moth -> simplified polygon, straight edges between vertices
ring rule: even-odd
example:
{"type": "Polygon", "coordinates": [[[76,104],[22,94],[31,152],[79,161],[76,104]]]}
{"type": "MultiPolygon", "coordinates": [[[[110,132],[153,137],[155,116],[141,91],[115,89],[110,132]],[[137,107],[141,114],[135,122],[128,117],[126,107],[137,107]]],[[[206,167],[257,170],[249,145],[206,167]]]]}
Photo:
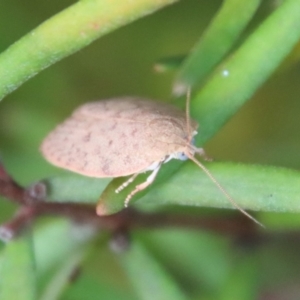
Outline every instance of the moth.
{"type": "Polygon", "coordinates": [[[137,193],[148,187],[154,180],[162,165],[173,159],[185,160],[190,159],[204,171],[231,203],[245,215],[257,223],[255,219],[237,204],[204,165],[194,157],[197,153],[206,159],[204,149],[194,146],[194,138],[197,133],[198,123],[190,118],[189,107],[189,95],[187,96],[186,113],[172,105],[152,100],[134,97],[127,97],[103,100],[87,103],[77,108],[72,115],[54,129],[44,140],[41,146],[41,152],[48,161],[56,166],[87,176],[101,178],[133,175],[115,190],[117,194],[130,184],[140,173],[151,172],[146,181],[134,187],[132,191],[127,195],[124,205],[127,207],[131,198],[137,193]]]}

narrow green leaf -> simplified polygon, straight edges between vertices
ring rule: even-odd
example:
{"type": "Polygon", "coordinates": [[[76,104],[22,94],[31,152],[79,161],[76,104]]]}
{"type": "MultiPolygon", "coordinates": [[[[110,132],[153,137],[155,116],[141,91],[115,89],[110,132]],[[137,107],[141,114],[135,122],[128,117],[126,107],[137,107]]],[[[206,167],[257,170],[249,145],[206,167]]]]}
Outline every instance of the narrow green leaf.
{"type": "Polygon", "coordinates": [[[70,279],[72,275],[72,274],[80,264],[82,260],[84,255],[84,251],[81,250],[70,255],[69,257],[65,258],[65,261],[61,264],[59,269],[48,284],[42,295],[39,299],[40,300],[54,300],[59,299],[59,297],[70,283],[70,279]]]}
{"type": "Polygon", "coordinates": [[[217,292],[220,288],[226,282],[231,269],[230,243],[228,239],[199,230],[195,231],[175,228],[164,228],[166,229],[154,230],[149,229],[142,237],[142,240],[145,241],[147,247],[155,253],[155,257],[159,257],[166,265],[171,267],[176,274],[180,274],[180,278],[184,278],[192,286],[203,293],[205,291],[210,291],[217,292]],[[201,257],[198,256],[201,252],[201,257]]]}
{"type": "Polygon", "coordinates": [[[68,220],[56,220],[38,228],[34,234],[34,243],[36,258],[37,272],[39,276],[44,274],[52,268],[60,265],[73,255],[80,252],[90,240],[94,237],[95,233],[94,229],[89,226],[83,226],[82,224],[78,226],[68,220]],[[51,246],[49,246],[49,241],[51,241],[51,246]]]}
{"type": "Polygon", "coordinates": [[[300,36],[300,1],[296,0],[285,0],[277,10],[273,12],[233,55],[220,66],[213,76],[193,100],[191,107],[191,111],[193,115],[200,123],[200,132],[196,138],[198,144],[202,145],[218,131],[231,116],[235,114],[238,110],[270,76],[283,60],[288,55],[299,40],[300,36]]]}
{"type": "Polygon", "coordinates": [[[47,187],[47,197],[49,201],[58,202],[66,202],[95,203],[99,198],[105,188],[111,179],[104,178],[104,179],[86,177],[81,175],[73,174],[69,174],[65,176],[60,176],[47,179],[43,181],[47,187]]]}
{"type": "Polygon", "coordinates": [[[32,239],[30,235],[26,234],[7,243],[3,251],[0,263],[0,271],[1,275],[0,282],[0,300],[32,300],[36,299],[36,282],[32,244],[32,239]]]}
{"type": "Polygon", "coordinates": [[[81,299],[88,300],[106,299],[131,300],[137,300],[137,298],[133,296],[133,292],[121,267],[115,255],[107,245],[107,239],[104,238],[101,243],[99,240],[90,247],[89,247],[88,255],[79,267],[79,275],[74,278],[73,276],[74,281],[69,286],[63,294],[62,299],[67,300],[81,299]]]}
{"type": "Polygon", "coordinates": [[[168,299],[177,300],[187,299],[186,297],[174,281],[171,276],[146,250],[141,243],[133,239],[129,250],[119,256],[121,265],[122,265],[140,300],[150,300],[154,299],[159,300],[164,300],[168,299]]]}
{"type": "MultiPolygon", "coordinates": [[[[229,163],[214,163],[206,163],[207,167],[219,182],[240,206],[246,209],[262,211],[285,212],[300,212],[300,207],[299,197],[300,193],[300,173],[297,171],[283,168],[268,166],[248,165],[229,163]]],[[[208,177],[192,162],[187,162],[174,174],[167,180],[162,182],[160,181],[148,189],[148,193],[144,193],[138,204],[143,205],[176,205],[197,206],[227,208],[232,208],[232,206],[226,198],[208,177]]],[[[102,198],[102,211],[107,214],[116,212],[122,209],[124,204],[119,197],[114,198],[110,193],[110,197],[102,198]]],[[[136,201],[138,197],[131,200],[131,205],[136,201]]],[[[113,188],[110,189],[112,194],[113,188]]]]}
{"type": "Polygon", "coordinates": [[[137,19],[153,12],[169,4],[176,2],[178,0],[144,0],[134,1],[112,0],[84,0],[76,3],[45,22],[11,46],[4,52],[0,56],[0,99],[14,90],[24,82],[38,73],[42,70],[69,55],[86,46],[98,38],[116,29],[137,19]]]}
{"type": "MultiPolygon", "coordinates": [[[[133,190],[135,186],[145,181],[149,175],[149,171],[145,174],[141,174],[127,187],[120,192],[121,193],[116,194],[115,190],[125,182],[129,178],[116,178],[109,183],[101,195],[97,205],[97,213],[100,215],[105,215],[117,212],[124,208],[125,199],[129,193],[133,190]]],[[[160,171],[156,179],[152,185],[145,190],[140,192],[130,200],[130,204],[134,203],[138,199],[145,195],[149,190],[153,188],[158,184],[168,179],[179,167],[183,163],[180,161],[172,161],[172,163],[169,163],[167,167],[164,166],[160,171]]]]}
{"type": "MultiPolygon", "coordinates": [[[[300,191],[300,172],[290,169],[268,166],[248,165],[229,163],[208,163],[206,166],[237,203],[244,208],[254,210],[281,212],[300,212],[300,203],[299,199],[300,191]]],[[[232,208],[232,206],[225,197],[202,171],[192,162],[188,162],[175,174],[166,182],[153,189],[140,200],[141,203],[166,204],[173,204],[193,206],[201,206],[225,208],[232,208]]]]}
{"type": "Polygon", "coordinates": [[[203,81],[206,76],[232,47],[238,38],[253,16],[260,3],[260,0],[243,1],[237,0],[226,0],[216,16],[212,21],[210,25],[202,36],[199,42],[194,47],[192,52],[184,62],[182,67],[177,76],[173,89],[176,95],[180,95],[184,94],[189,86],[193,86],[203,81]]]}

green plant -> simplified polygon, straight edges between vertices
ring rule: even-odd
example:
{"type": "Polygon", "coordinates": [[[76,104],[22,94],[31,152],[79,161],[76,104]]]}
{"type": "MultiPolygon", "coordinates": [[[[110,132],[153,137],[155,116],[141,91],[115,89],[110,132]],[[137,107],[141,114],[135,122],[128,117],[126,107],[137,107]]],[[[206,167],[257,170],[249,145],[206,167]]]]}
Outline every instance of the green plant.
{"type": "MultiPolygon", "coordinates": [[[[2,238],[15,234],[29,222],[41,215],[62,215],[63,219],[40,219],[33,233],[29,229],[3,247],[1,258],[0,289],[1,299],[110,299],[132,299],[134,294],[128,282],[132,284],[139,299],[255,299],[262,288],[282,279],[269,272],[261,272],[260,267],[299,271],[293,267],[293,256],[285,249],[271,247],[282,237],[278,233],[266,232],[261,234],[244,220],[234,218],[228,223],[227,219],[204,217],[201,207],[231,208],[227,201],[192,162],[174,163],[166,165],[153,185],[142,194],[136,205],[139,211],[122,212],[102,219],[94,214],[94,206],[100,195],[108,213],[119,212],[123,207],[124,193],[116,196],[114,190],[121,180],[97,180],[59,173],[26,189],[17,185],[4,168],[0,169],[0,189],[1,195],[21,205],[18,216],[2,226],[2,238]],[[201,227],[238,238],[247,238],[256,246],[251,253],[234,249],[229,239],[205,233],[179,229],[162,229],[158,232],[152,227],[177,226],[201,227]],[[253,242],[260,235],[273,241],[261,247],[253,242]],[[111,247],[122,252],[116,256],[105,248],[112,232],[111,247]],[[291,260],[290,264],[277,259],[283,253],[291,260]],[[106,233],[98,234],[99,227],[106,229],[106,233]],[[45,196],[46,188],[48,202],[41,201],[45,196]],[[152,210],[165,212],[167,219],[159,213],[152,210]],[[129,230],[131,234],[129,246],[127,236],[129,230]],[[117,226],[121,220],[126,228],[117,226]],[[95,266],[104,272],[97,274],[95,266]],[[74,223],[67,222],[70,217],[74,223]]],[[[184,95],[188,85],[193,87],[191,110],[193,116],[202,126],[195,144],[203,145],[216,134],[231,117],[249,100],[274,72],[298,43],[300,35],[300,3],[296,0],[286,0],[264,17],[259,18],[259,25],[250,23],[261,1],[226,0],[191,53],[178,59],[161,59],[160,69],[176,69],[173,92],[177,95],[184,95]]],[[[86,46],[99,37],[174,2],[170,0],[111,1],[81,0],[53,17],[19,40],[0,55],[0,97],[6,96],[27,80],[52,64],[86,46]]],[[[263,212],[299,212],[298,197],[300,190],[299,171],[271,166],[222,162],[208,163],[209,169],[242,207],[263,212]]],[[[34,101],[34,109],[29,114],[34,121],[30,133],[37,142],[50,127],[45,119],[45,103],[34,101]]],[[[26,186],[31,179],[22,175],[23,170],[31,165],[17,160],[13,151],[2,158],[8,169],[16,170],[13,175],[26,186]]],[[[49,110],[70,112],[73,102],[52,104],[48,102],[49,110]]],[[[31,174],[36,179],[54,172],[50,167],[39,167],[31,174]]],[[[33,150],[23,146],[21,155],[31,163],[38,160],[37,155],[30,156],[33,150]]],[[[14,145],[7,136],[2,135],[4,154],[14,145]]],[[[11,126],[16,119],[18,126],[22,126],[22,113],[11,114],[11,126]]],[[[60,78],[43,86],[52,89],[59,89],[60,78]]],[[[141,32],[136,32],[136,40],[143,38],[141,32]]],[[[76,97],[70,89],[66,97],[76,97]]],[[[20,144],[27,138],[19,134],[20,144]]],[[[1,119],[5,120],[5,102],[1,119]]],[[[121,55],[126,55],[126,49],[121,48],[121,55]]],[[[127,73],[133,65],[127,65],[127,73]]],[[[68,78],[62,81],[68,86],[68,78]]],[[[21,108],[26,110],[26,102],[21,108]]],[[[33,97],[31,90],[27,95],[33,97]]]]}

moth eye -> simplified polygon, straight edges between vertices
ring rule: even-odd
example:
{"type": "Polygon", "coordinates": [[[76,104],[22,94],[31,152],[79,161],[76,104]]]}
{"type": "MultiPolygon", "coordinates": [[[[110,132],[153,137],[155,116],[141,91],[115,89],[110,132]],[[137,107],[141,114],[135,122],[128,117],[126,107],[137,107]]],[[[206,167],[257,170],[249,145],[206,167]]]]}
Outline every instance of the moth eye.
{"type": "Polygon", "coordinates": [[[184,152],[180,152],[178,153],[177,154],[177,159],[184,161],[188,159],[188,158],[184,152]]]}

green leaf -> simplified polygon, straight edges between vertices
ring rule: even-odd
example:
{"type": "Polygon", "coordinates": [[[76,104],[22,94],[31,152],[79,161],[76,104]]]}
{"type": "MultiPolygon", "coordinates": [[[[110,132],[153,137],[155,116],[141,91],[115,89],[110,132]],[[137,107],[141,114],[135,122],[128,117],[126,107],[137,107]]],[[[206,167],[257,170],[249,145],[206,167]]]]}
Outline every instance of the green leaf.
{"type": "Polygon", "coordinates": [[[144,300],[150,300],[154,299],[159,300],[164,300],[168,299],[177,300],[187,299],[183,293],[168,273],[164,269],[146,250],[142,244],[134,239],[131,244],[129,250],[119,255],[120,262],[123,267],[137,294],[139,299],[144,300]]]}
{"type": "Polygon", "coordinates": [[[43,181],[47,187],[47,197],[49,201],[56,202],[66,202],[95,203],[99,198],[105,188],[111,179],[104,178],[104,179],[86,177],[81,175],[73,174],[67,174],[69,175],[50,178],[43,181]]]}
{"type": "MultiPolygon", "coordinates": [[[[145,174],[141,174],[128,186],[116,195],[115,191],[122,183],[128,179],[123,177],[121,178],[116,178],[109,183],[101,195],[101,196],[97,205],[97,213],[100,215],[105,215],[117,212],[124,208],[124,203],[127,196],[134,188],[136,185],[140,184],[146,180],[150,173],[149,171],[145,174]]],[[[161,183],[166,181],[170,178],[170,174],[174,174],[183,163],[182,161],[176,160],[172,160],[167,166],[163,166],[160,170],[153,184],[152,184],[146,189],[136,194],[130,201],[130,205],[134,203],[138,199],[142,197],[152,189],[161,183]]]]}
{"type": "MultiPolygon", "coordinates": [[[[283,168],[268,166],[248,165],[229,163],[214,163],[206,163],[207,167],[218,181],[240,206],[246,209],[262,211],[285,212],[300,212],[299,198],[300,190],[300,173],[297,171],[283,168]]],[[[158,181],[155,186],[149,188],[147,193],[140,199],[139,204],[148,206],[171,205],[199,206],[225,208],[233,208],[226,198],[207,176],[192,162],[187,162],[172,176],[164,182],[158,181]]],[[[102,211],[107,214],[115,212],[122,209],[124,204],[124,197],[122,201],[120,196],[113,196],[113,187],[111,187],[109,196],[101,198],[102,211]]],[[[125,190],[128,191],[132,189],[136,181],[125,190]]],[[[132,203],[138,198],[132,198],[132,203]]]]}
{"type": "Polygon", "coordinates": [[[116,256],[107,245],[108,240],[105,238],[100,240],[99,240],[90,247],[86,257],[79,267],[79,273],[72,282],[63,294],[62,299],[67,300],[82,299],[86,300],[105,299],[132,300],[138,299],[133,295],[134,293],[124,273],[116,256]]]}
{"type": "Polygon", "coordinates": [[[299,40],[300,36],[300,1],[296,0],[287,0],[264,21],[230,58],[223,62],[200,92],[196,96],[191,104],[191,111],[196,120],[200,122],[200,132],[196,137],[197,144],[202,145],[216,133],[242,106],[270,76],[283,60],[288,55],[299,40]]]}
{"type": "Polygon", "coordinates": [[[49,300],[54,299],[63,292],[70,279],[69,275],[85,256],[87,250],[97,231],[90,225],[78,224],[65,220],[60,219],[49,222],[38,227],[34,232],[34,243],[36,258],[36,262],[38,278],[38,290],[41,295],[40,298],[49,300]]]}
{"type": "MultiPolygon", "coordinates": [[[[238,204],[244,208],[262,211],[285,212],[299,212],[300,208],[298,196],[300,193],[300,172],[293,170],[284,168],[268,166],[249,165],[230,163],[218,163],[214,162],[205,164],[220,183],[229,193],[238,204]]],[[[143,197],[139,203],[145,205],[161,205],[172,204],[194,206],[200,206],[224,208],[233,208],[227,200],[206,175],[192,162],[187,162],[182,166],[178,172],[166,180],[157,179],[152,186],[142,193],[143,197]]],[[[51,184],[51,197],[57,201],[71,201],[78,202],[95,203],[106,185],[102,180],[86,178],[82,176],[74,175],[59,177],[46,181],[51,184]]],[[[140,175],[138,179],[131,184],[121,194],[116,194],[114,190],[126,179],[118,178],[111,182],[101,197],[101,206],[104,214],[109,214],[114,213],[124,208],[124,200],[126,196],[133,188],[137,184],[145,180],[149,173],[140,175]]],[[[170,162],[173,167],[177,167],[176,162],[170,162]]],[[[164,176],[164,166],[159,176],[164,176]]],[[[135,202],[138,197],[132,199],[131,205],[135,202]]]]}
{"type": "Polygon", "coordinates": [[[137,19],[153,12],[169,4],[176,2],[178,0],[141,0],[137,1],[109,0],[84,0],[78,2],[44,22],[38,27],[15,43],[0,55],[0,99],[17,88],[23,83],[47,67],[67,56],[81,49],[100,37],[116,29],[137,19]]]}
{"type": "Polygon", "coordinates": [[[219,288],[227,281],[231,268],[230,244],[229,240],[225,237],[208,233],[201,230],[194,231],[175,228],[166,228],[158,230],[148,230],[141,237],[146,246],[162,261],[176,274],[187,282],[190,288],[202,293],[206,290],[216,294],[219,288]],[[199,259],[199,253],[201,253],[201,259],[199,259]]]}
{"type": "Polygon", "coordinates": [[[201,83],[207,75],[232,47],[238,38],[253,16],[261,1],[259,0],[244,1],[236,0],[225,0],[218,13],[212,21],[210,25],[202,36],[198,43],[194,46],[192,52],[183,63],[182,67],[177,76],[174,85],[174,91],[177,95],[181,95],[185,93],[188,87],[201,83]]]}
{"type": "Polygon", "coordinates": [[[59,269],[48,283],[47,286],[39,300],[54,300],[59,299],[59,297],[70,283],[70,278],[71,278],[74,271],[80,264],[83,258],[84,252],[85,251],[79,251],[72,254],[68,257],[65,260],[61,265],[59,269]]]}
{"type": "MultiPolygon", "coordinates": [[[[300,190],[300,173],[294,170],[270,166],[247,165],[230,163],[207,163],[206,166],[239,205],[247,209],[264,211],[289,212],[300,212],[299,198],[300,190]]],[[[195,165],[191,162],[188,162],[175,174],[167,182],[152,190],[141,199],[141,203],[166,204],[173,204],[195,206],[200,206],[232,208],[232,206],[206,175],[195,165]]]]}
{"type": "Polygon", "coordinates": [[[0,263],[0,271],[1,275],[0,282],[0,300],[32,300],[36,299],[36,282],[32,244],[32,239],[30,235],[26,234],[7,243],[3,251],[0,263]]]}
{"type": "Polygon", "coordinates": [[[56,220],[40,227],[34,233],[34,243],[36,259],[37,271],[39,276],[44,274],[56,266],[59,266],[69,258],[83,250],[87,244],[95,235],[95,229],[90,226],[84,226],[81,224],[77,225],[67,220],[56,220]],[[49,246],[49,241],[51,241],[51,246],[49,246]]]}

